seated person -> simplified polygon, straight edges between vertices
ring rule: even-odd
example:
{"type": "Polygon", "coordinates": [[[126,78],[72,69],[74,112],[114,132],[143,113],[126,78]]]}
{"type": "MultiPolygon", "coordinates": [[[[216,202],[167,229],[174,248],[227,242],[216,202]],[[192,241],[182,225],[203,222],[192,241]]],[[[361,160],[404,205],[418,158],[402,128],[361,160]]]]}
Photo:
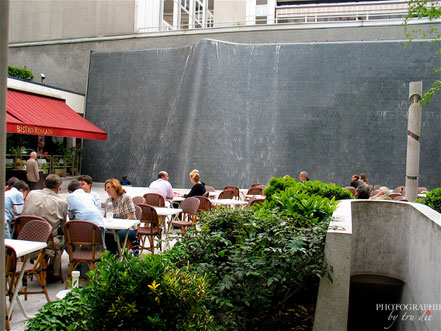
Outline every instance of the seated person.
{"type": "Polygon", "coordinates": [[[195,169],[189,173],[190,179],[190,181],[194,184],[189,193],[184,195],[184,199],[185,198],[196,196],[203,196],[206,191],[205,184],[201,182],[200,183],[200,178],[199,171],[195,169]]]}
{"type": "Polygon", "coordinates": [[[104,223],[103,218],[99,210],[95,205],[93,197],[88,193],[85,192],[80,181],[76,180],[72,180],[68,187],[69,194],[67,198],[69,215],[69,220],[79,220],[88,221],[94,223],[103,230],[104,228],[104,223]]]}
{"type": "Polygon", "coordinates": [[[129,176],[125,175],[122,177],[121,184],[122,185],[126,186],[127,185],[131,185],[131,183],[128,179],[128,177],[129,176]]]}
{"type": "Polygon", "coordinates": [[[97,208],[101,208],[101,199],[99,194],[93,191],[92,190],[92,183],[93,185],[92,179],[90,176],[86,175],[82,175],[78,177],[78,182],[79,180],[82,185],[82,187],[85,192],[90,194],[93,197],[94,203],[97,208]]]}
{"type": "MultiPolygon", "coordinates": [[[[130,196],[127,195],[125,190],[123,189],[119,180],[113,178],[105,181],[105,189],[109,197],[106,201],[106,205],[111,203],[113,207],[113,218],[130,219],[135,219],[135,206],[130,196]]],[[[137,230],[128,230],[128,238],[132,243],[132,252],[134,256],[138,256],[139,252],[139,244],[137,238],[137,230]]],[[[113,239],[112,243],[113,235],[111,240],[110,236],[109,236],[106,236],[106,245],[109,250],[115,253],[117,248],[113,239]]],[[[127,230],[119,230],[117,232],[121,242],[123,242],[126,234],[127,230]]]]}
{"type": "Polygon", "coordinates": [[[5,187],[5,191],[7,191],[11,189],[13,187],[14,183],[18,181],[19,179],[16,177],[14,176],[9,178],[5,187]]]}
{"type": "Polygon", "coordinates": [[[52,257],[49,262],[48,269],[53,269],[53,273],[52,280],[57,280],[60,276],[61,255],[65,247],[64,232],[64,227],[67,217],[68,204],[63,198],[58,195],[62,183],[62,179],[58,175],[50,174],[45,178],[45,188],[41,190],[32,190],[27,196],[24,204],[23,215],[34,215],[44,218],[52,227],[52,233],[54,237],[54,242],[57,249],[57,254],[54,256],[54,252],[51,248],[51,242],[46,253],[52,257]]]}
{"type": "Polygon", "coordinates": [[[360,179],[359,175],[355,174],[353,176],[352,174],[350,186],[355,187],[353,188],[357,188],[360,184],[359,177],[360,179]]]}
{"type": "Polygon", "coordinates": [[[382,186],[384,187],[380,187],[379,192],[375,195],[371,198],[373,199],[378,200],[392,200],[389,195],[390,194],[390,190],[388,187],[382,186]]]}
{"type": "Polygon", "coordinates": [[[356,199],[369,199],[370,197],[370,188],[367,184],[361,183],[355,190],[355,195],[356,199]]]}
{"type": "Polygon", "coordinates": [[[149,192],[152,193],[156,193],[162,195],[164,198],[164,200],[169,199],[173,199],[174,195],[173,191],[172,186],[169,182],[169,178],[168,173],[164,171],[160,171],[157,175],[158,179],[152,182],[149,187],[149,192]]]}
{"type": "Polygon", "coordinates": [[[11,231],[12,221],[18,216],[22,213],[25,199],[30,190],[28,184],[21,180],[17,179],[14,183],[11,189],[5,191],[4,195],[5,211],[5,239],[11,239],[11,231]]]}

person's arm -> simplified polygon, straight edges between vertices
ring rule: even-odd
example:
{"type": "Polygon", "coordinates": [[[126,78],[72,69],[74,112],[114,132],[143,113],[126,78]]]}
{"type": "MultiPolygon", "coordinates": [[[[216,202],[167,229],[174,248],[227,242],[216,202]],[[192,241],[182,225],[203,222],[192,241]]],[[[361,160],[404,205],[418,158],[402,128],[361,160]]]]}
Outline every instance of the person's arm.
{"type": "Polygon", "coordinates": [[[126,219],[135,219],[134,214],[135,213],[130,213],[126,214],[126,219]]]}

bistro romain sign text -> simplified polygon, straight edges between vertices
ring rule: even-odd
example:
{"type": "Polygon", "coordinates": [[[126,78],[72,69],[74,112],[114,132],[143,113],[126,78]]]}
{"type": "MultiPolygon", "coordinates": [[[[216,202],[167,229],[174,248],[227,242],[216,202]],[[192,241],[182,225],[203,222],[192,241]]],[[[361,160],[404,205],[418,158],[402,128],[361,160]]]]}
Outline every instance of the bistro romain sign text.
{"type": "Polygon", "coordinates": [[[36,127],[36,126],[21,125],[17,125],[16,127],[17,129],[16,133],[25,134],[44,135],[50,135],[48,136],[54,135],[54,133],[53,129],[36,127]]]}

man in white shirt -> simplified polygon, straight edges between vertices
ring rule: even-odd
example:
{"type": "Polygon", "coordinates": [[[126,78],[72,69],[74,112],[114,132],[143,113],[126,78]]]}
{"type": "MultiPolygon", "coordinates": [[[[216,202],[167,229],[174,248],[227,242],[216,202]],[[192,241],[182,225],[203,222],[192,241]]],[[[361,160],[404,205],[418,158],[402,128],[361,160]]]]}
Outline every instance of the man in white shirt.
{"type": "Polygon", "coordinates": [[[164,171],[160,171],[158,174],[158,179],[152,182],[149,187],[149,192],[152,193],[156,193],[161,195],[166,199],[172,199],[174,196],[172,185],[168,182],[169,178],[168,173],[164,171]]]}
{"type": "Polygon", "coordinates": [[[95,206],[93,198],[90,194],[85,192],[83,189],[81,182],[77,180],[73,180],[68,187],[69,194],[67,198],[68,207],[69,215],[70,220],[80,220],[92,222],[96,224],[99,227],[104,229],[104,223],[103,218],[98,208],[95,206]]]}

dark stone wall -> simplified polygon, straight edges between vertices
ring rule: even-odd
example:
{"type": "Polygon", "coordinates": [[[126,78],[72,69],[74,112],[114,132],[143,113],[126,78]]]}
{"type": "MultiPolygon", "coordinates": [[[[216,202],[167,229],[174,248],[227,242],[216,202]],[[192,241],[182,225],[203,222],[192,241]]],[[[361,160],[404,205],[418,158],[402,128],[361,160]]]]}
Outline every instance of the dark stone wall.
{"type": "MultiPolygon", "coordinates": [[[[437,77],[432,70],[440,64],[440,59],[435,56],[436,46],[426,42],[421,45],[414,43],[405,51],[403,42],[360,42],[250,45],[226,43],[212,40],[203,40],[189,47],[136,51],[91,53],[86,108],[87,119],[108,132],[108,141],[86,141],[82,173],[89,173],[97,182],[127,174],[135,186],[148,186],[159,170],[168,170],[173,187],[191,187],[187,174],[195,168],[199,169],[203,181],[220,189],[230,183],[245,188],[256,182],[267,183],[272,176],[290,175],[296,178],[301,170],[308,171],[311,178],[347,186],[353,173],[366,172],[371,184],[393,186],[404,185],[407,137],[408,83],[423,80],[423,87],[426,91],[437,77]]],[[[421,141],[420,186],[440,187],[440,116],[441,96],[437,95],[430,105],[423,108],[423,128],[421,141]]]]}

